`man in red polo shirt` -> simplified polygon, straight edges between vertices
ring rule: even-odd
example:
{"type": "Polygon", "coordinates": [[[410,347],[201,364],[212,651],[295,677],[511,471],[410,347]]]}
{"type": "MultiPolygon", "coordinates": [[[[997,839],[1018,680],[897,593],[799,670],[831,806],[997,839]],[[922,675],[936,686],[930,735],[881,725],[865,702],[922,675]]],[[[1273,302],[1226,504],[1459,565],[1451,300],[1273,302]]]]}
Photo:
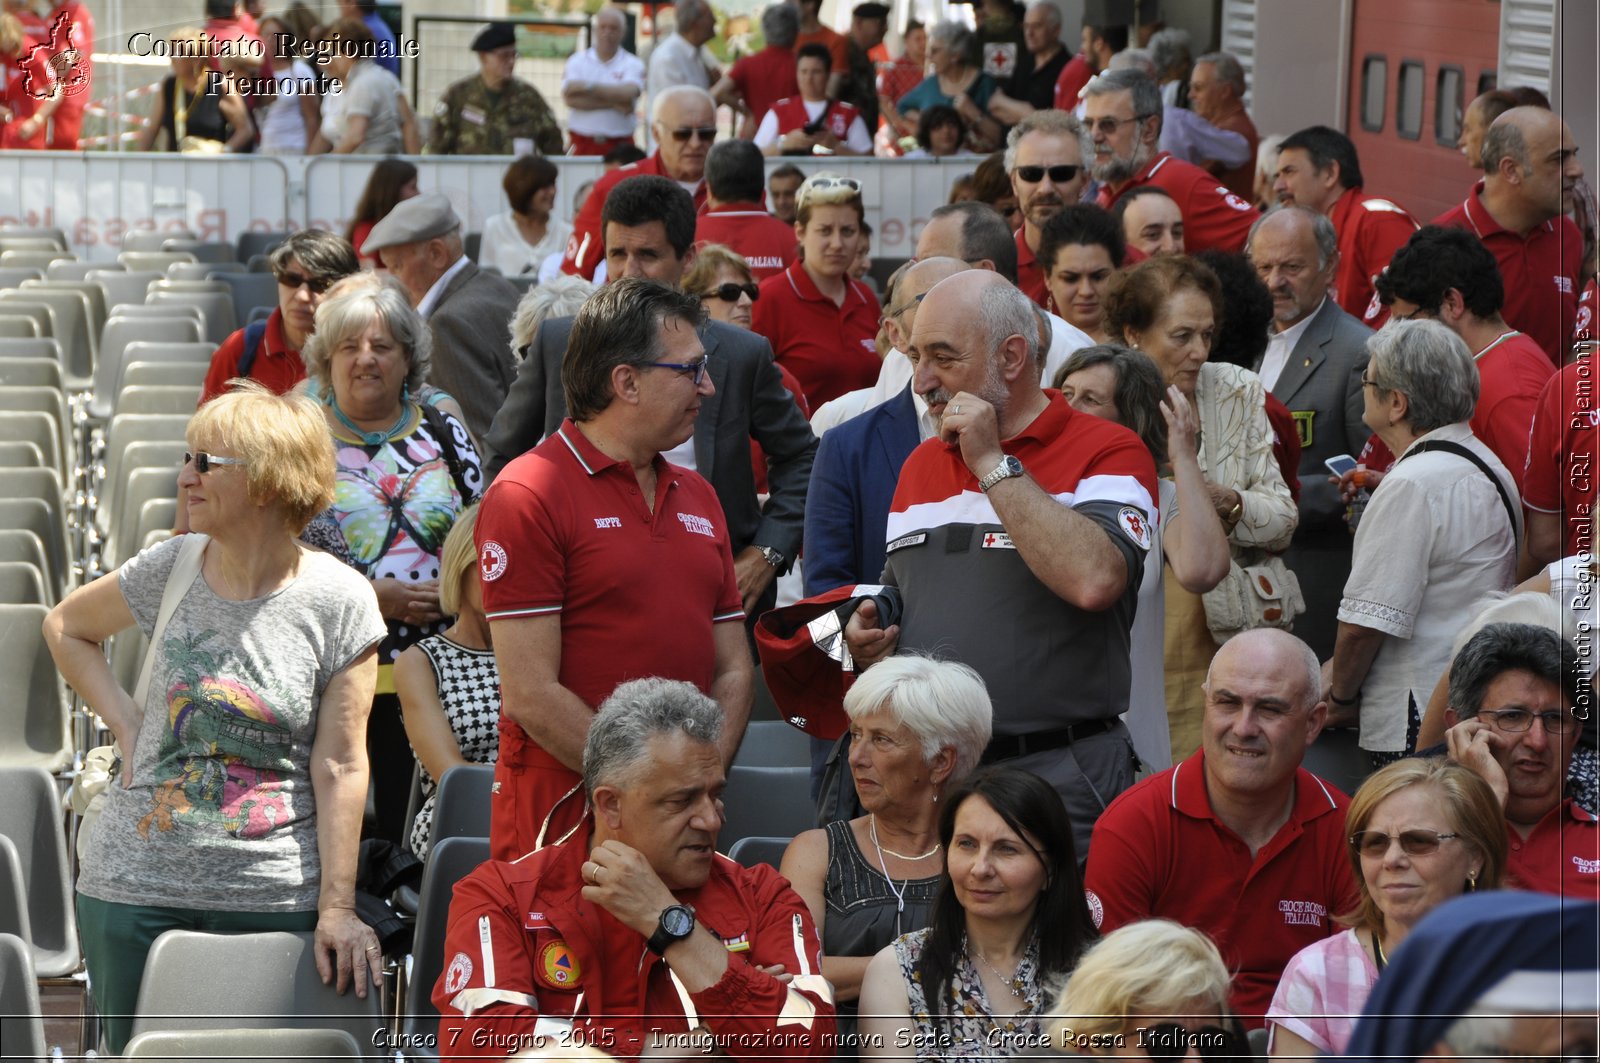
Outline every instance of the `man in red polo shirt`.
{"type": "Polygon", "coordinates": [[[484,603],[501,672],[502,717],[490,840],[494,859],[514,859],[564,835],[581,821],[585,805],[578,773],[593,712],[621,681],[648,675],[688,682],[717,701],[727,718],[719,746],[726,766],[739,745],[751,702],[752,668],[724,513],[710,484],[660,456],[691,438],[701,404],[715,395],[698,330],[705,316],[698,299],[652,281],[623,277],[606,285],[585,303],[573,323],[560,373],[570,415],[550,438],[505,466],[485,496],[476,530],[484,603]]]}
{"type": "Polygon", "coordinates": [[[1091,909],[1102,934],[1140,919],[1167,918],[1205,932],[1215,941],[1234,976],[1231,1007],[1250,1027],[1259,1027],[1284,967],[1297,951],[1337,932],[1336,916],[1356,910],[1358,896],[1344,837],[1347,796],[1301,767],[1303,755],[1323,727],[1327,705],[1319,700],[1320,666],[1314,653],[1300,639],[1277,629],[1256,629],[1230,639],[1214,656],[1206,684],[1202,749],[1169,770],[1140,782],[1111,803],[1095,825],[1084,879],[1091,909]]]}
{"type": "Polygon", "coordinates": [[[738,60],[711,90],[716,102],[744,112],[739,134],[744,139],[752,138],[761,119],[779,99],[798,94],[794,48],[799,29],[799,12],[792,3],[772,3],[761,12],[761,26],[766,45],[761,51],[738,60]]]}
{"type": "Polygon", "coordinates": [[[1510,844],[1507,863],[1508,885],[1588,901],[1600,900],[1600,823],[1566,794],[1568,768],[1582,727],[1578,706],[1594,712],[1588,683],[1580,677],[1573,646],[1549,629],[1520,624],[1490,624],[1470,639],[1451,663],[1446,735],[1450,758],[1472,769],[1488,783],[1504,809],[1510,844]]]}
{"type": "Polygon", "coordinates": [[[1597,402],[1596,366],[1592,357],[1576,359],[1550,378],[1540,396],[1534,412],[1524,479],[1525,532],[1529,559],[1539,568],[1562,558],[1593,550],[1592,521],[1597,495],[1596,443],[1600,436],[1600,406],[1597,402]]]}
{"type": "Polygon", "coordinates": [[[1473,433],[1499,457],[1522,490],[1532,424],[1538,400],[1553,373],[1546,355],[1528,336],[1509,327],[1500,312],[1505,293],[1493,255],[1474,237],[1465,231],[1431,225],[1418,231],[1394,256],[1387,269],[1378,279],[1378,296],[1399,319],[1433,318],[1458,334],[1473,352],[1480,382],[1480,394],[1471,422],[1473,433]]]}
{"type": "Polygon", "coordinates": [[[1045,273],[1036,258],[1044,224],[1068,205],[1079,201],[1089,177],[1082,164],[1081,125],[1070,113],[1047,109],[1028,114],[1008,133],[1005,164],[1025,222],[1015,233],[1018,257],[1017,286],[1036,303],[1044,307],[1049,299],[1045,273]]]}
{"type": "Polygon", "coordinates": [[[704,208],[706,192],[703,180],[706,158],[716,136],[715,104],[707,90],[682,84],[661,92],[652,103],[652,132],[657,145],[656,153],[637,163],[621,166],[599,177],[577,216],[563,259],[562,271],[592,280],[603,253],[600,220],[606,198],[617,184],[633,176],[662,175],[692,189],[697,208],[704,208]]]}
{"type": "Polygon", "coordinates": [[[328,287],[338,280],[360,270],[353,247],[342,237],[322,230],[308,229],[293,233],[271,252],[268,263],[278,283],[279,304],[261,328],[242,327],[224,340],[213,355],[197,405],[202,405],[226,391],[227,382],[239,376],[254,379],[278,394],[287,392],[307,376],[300,352],[314,331],[314,313],[328,287]],[[257,341],[247,356],[247,338],[254,334],[257,341]]]}
{"type": "Polygon", "coordinates": [[[1185,220],[1185,246],[1190,253],[1215,248],[1230,252],[1241,252],[1258,213],[1250,203],[1229,191],[1204,170],[1158,149],[1163,113],[1160,91],[1154,79],[1137,69],[1123,69],[1098,76],[1085,91],[1085,150],[1094,179],[1101,184],[1097,201],[1109,210],[1128,190],[1149,184],[1164,188],[1178,204],[1185,220]]]}
{"type": "Polygon", "coordinates": [[[1571,129],[1555,112],[1535,107],[1516,107],[1499,116],[1486,133],[1482,153],[1486,173],[1460,205],[1435,219],[1436,224],[1471,230],[1494,254],[1506,285],[1505,319],[1535,340],[1558,368],[1568,360],[1579,296],[1582,238],[1575,224],[1564,214],[1572,209],[1574,185],[1584,176],[1571,129]]]}
{"type": "Polygon", "coordinates": [[[1054,108],[1073,112],[1079,107],[1082,90],[1096,74],[1107,69],[1111,59],[1129,46],[1129,30],[1127,26],[1096,26],[1085,23],[1081,31],[1081,51],[1066,63],[1056,81],[1054,92],[1054,108]]]}
{"type": "Polygon", "coordinates": [[[1387,307],[1375,297],[1374,283],[1396,252],[1417,230],[1418,224],[1406,210],[1388,200],[1362,193],[1363,178],[1356,148],[1347,136],[1326,126],[1313,126],[1290,135],[1280,147],[1273,189],[1279,203],[1316,210],[1330,217],[1338,237],[1340,263],[1334,279],[1333,297],[1344,310],[1372,328],[1379,328],[1389,315],[1387,307]]]}
{"type": "Polygon", "coordinates": [[[749,141],[738,139],[719,143],[709,153],[705,169],[707,191],[707,210],[698,216],[695,233],[695,245],[718,244],[728,247],[744,258],[757,282],[782,271],[798,258],[798,243],[793,226],[786,224],[765,211],[761,203],[765,161],[760,149],[749,141]]]}

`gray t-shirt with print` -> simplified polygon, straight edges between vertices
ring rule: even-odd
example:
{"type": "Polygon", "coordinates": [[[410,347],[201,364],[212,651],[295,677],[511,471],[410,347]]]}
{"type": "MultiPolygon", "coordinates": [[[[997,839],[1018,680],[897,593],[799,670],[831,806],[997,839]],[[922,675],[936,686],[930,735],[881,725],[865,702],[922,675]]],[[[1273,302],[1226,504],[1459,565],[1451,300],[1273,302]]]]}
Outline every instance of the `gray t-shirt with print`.
{"type": "MultiPolygon", "coordinates": [[[[321,883],[314,798],[309,769],[320,699],[330,680],[387,632],[370,582],[328,554],[306,550],[296,579],[273,594],[241,603],[223,600],[198,576],[176,606],[155,657],[133,762],[132,787],[111,784],[82,865],[78,889],[89,896],[114,903],[244,911],[301,911],[315,908],[321,883]]],[[[148,548],[120,569],[119,587],[145,636],[152,634],[166,583],[183,541],[180,537],[148,548]]]]}

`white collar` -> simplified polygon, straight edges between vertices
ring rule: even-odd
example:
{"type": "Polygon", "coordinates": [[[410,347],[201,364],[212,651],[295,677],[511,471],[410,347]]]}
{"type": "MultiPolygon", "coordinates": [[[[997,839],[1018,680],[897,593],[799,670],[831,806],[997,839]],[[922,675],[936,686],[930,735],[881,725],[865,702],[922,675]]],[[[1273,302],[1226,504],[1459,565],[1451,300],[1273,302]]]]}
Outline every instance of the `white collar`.
{"type": "Polygon", "coordinates": [[[439,277],[417,305],[418,315],[426,321],[436,307],[450,281],[469,264],[470,259],[464,254],[439,277]]]}

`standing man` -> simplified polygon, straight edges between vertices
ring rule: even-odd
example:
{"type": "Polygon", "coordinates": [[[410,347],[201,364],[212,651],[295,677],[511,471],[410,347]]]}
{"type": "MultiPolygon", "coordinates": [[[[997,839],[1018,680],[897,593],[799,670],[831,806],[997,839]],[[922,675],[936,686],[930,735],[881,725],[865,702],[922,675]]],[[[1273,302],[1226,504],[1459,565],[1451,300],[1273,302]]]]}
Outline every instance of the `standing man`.
{"type": "Polygon", "coordinates": [[[1362,376],[1367,366],[1366,340],[1373,332],[1339,307],[1328,290],[1341,265],[1333,225],[1324,214],[1302,207],[1279,207],[1262,218],[1252,229],[1245,251],[1272,295],[1273,319],[1265,353],[1255,369],[1265,388],[1291,411],[1300,443],[1298,522],[1284,561],[1299,579],[1307,610],[1295,623],[1295,631],[1322,660],[1332,655],[1337,629],[1336,614],[1351,567],[1353,539],[1345,521],[1345,504],[1337,488],[1328,482],[1325,460],[1340,455],[1358,455],[1370,432],[1363,420],[1362,376]]]}
{"type": "Polygon", "coordinates": [[[675,32],[655,46],[650,55],[648,85],[650,100],[667,89],[680,84],[707,90],[721,78],[721,68],[705,46],[716,34],[716,15],[707,0],[678,0],[674,7],[675,19],[675,32]]]}
{"type": "Polygon", "coordinates": [[[1151,542],[1148,527],[1156,490],[1152,457],[1131,430],[1072,410],[1058,392],[1040,390],[1039,310],[1014,285],[985,270],[967,270],[934,285],[916,314],[909,354],[915,367],[914,387],[939,423],[939,435],[914,450],[901,471],[887,526],[887,563],[883,580],[902,603],[898,624],[865,601],[847,622],[846,639],[857,669],[865,669],[898,650],[938,651],[978,669],[997,707],[993,738],[982,759],[1036,772],[1054,785],[1072,819],[1076,841],[1087,851],[1090,830],[1108,801],[1134,782],[1135,760],[1121,713],[1127,710],[1130,681],[1129,636],[1138,584],[1151,542]]]}
{"type": "Polygon", "coordinates": [[[513,860],[565,835],[582,821],[585,806],[578,772],[594,710],[622,682],[640,675],[687,681],[720,704],[726,725],[718,744],[723,767],[730,763],[743,733],[751,698],[752,671],[726,523],[714,491],[700,476],[661,457],[690,439],[703,403],[716,394],[698,332],[705,319],[699,300],[652,281],[619,277],[594,294],[573,321],[560,376],[571,416],[542,444],[506,465],[485,495],[476,531],[484,599],[502,679],[501,739],[491,823],[491,851],[495,859],[513,860]]]}
{"type": "Polygon", "coordinates": [[[428,322],[433,344],[428,382],[457,399],[474,439],[484,438],[516,372],[508,342],[509,325],[520,299],[520,292],[502,277],[481,271],[465,254],[460,221],[443,193],[427,193],[401,202],[372,229],[360,252],[367,257],[382,249],[386,268],[403,284],[420,316],[428,322]]]}
{"type": "Polygon", "coordinates": [[[1509,324],[1533,338],[1557,367],[1566,363],[1573,336],[1580,285],[1582,238],[1576,225],[1565,214],[1572,209],[1574,188],[1583,175],[1573,135],[1566,122],[1549,109],[1516,106],[1496,119],[1485,137],[1482,152],[1485,173],[1461,205],[1435,219],[1434,224],[1470,229],[1494,253],[1506,286],[1504,315],[1509,324]]]}
{"type": "Polygon", "coordinates": [[[1215,654],[1206,679],[1202,748],[1169,770],[1142,781],[1113,802],[1094,830],[1085,877],[1090,906],[1102,935],[1141,919],[1165,918],[1202,931],[1215,942],[1234,977],[1231,1009],[1250,1027],[1260,1027],[1284,966],[1299,950],[1339,931],[1334,919],[1355,909],[1359,899],[1343,834],[1348,797],[1301,767],[1302,758],[1323,727],[1327,706],[1319,700],[1320,672],[1316,655],[1296,637],[1276,629],[1254,629],[1232,638],[1215,654]]]}
{"type": "Polygon", "coordinates": [[[708,92],[687,85],[667,89],[653,100],[651,133],[656,145],[655,153],[639,162],[621,166],[600,176],[579,210],[562,264],[562,271],[592,280],[602,255],[600,223],[605,200],[616,185],[631,177],[646,175],[665,176],[681,185],[692,185],[695,208],[703,206],[706,195],[703,181],[706,158],[716,136],[715,104],[708,92]]]}
{"type": "Polygon", "coordinates": [[[829,50],[831,59],[831,73],[827,83],[826,96],[831,99],[839,99],[849,65],[848,47],[846,38],[820,21],[820,10],[823,0],[782,0],[794,5],[800,14],[798,32],[794,41],[794,49],[797,55],[800,48],[811,43],[821,44],[829,50]]]}
{"type": "Polygon", "coordinates": [[[1189,88],[1190,106],[1193,112],[1219,129],[1237,133],[1245,138],[1248,148],[1248,158],[1243,164],[1229,168],[1220,162],[1208,161],[1201,163],[1201,167],[1218,176],[1224,186],[1242,199],[1251,200],[1254,194],[1255,162],[1259,140],[1258,132],[1244,106],[1243,98],[1247,90],[1243,68],[1232,54],[1221,51],[1203,54],[1195,63],[1190,75],[1189,88]]]}
{"type": "Polygon", "coordinates": [[[1090,161],[1091,174],[1101,185],[1097,202],[1110,210],[1129,190],[1151,184],[1163,188],[1178,205],[1185,224],[1185,243],[1190,252],[1217,248],[1234,253],[1242,250],[1251,226],[1260,215],[1250,203],[1217,183],[1217,179],[1196,166],[1158,150],[1163,111],[1159,88],[1153,78],[1139,70],[1124,69],[1097,76],[1085,90],[1084,152],[1090,161]]]}
{"type": "MultiPolygon", "coordinates": [[[[1018,287],[1042,308],[1048,301],[1045,272],[1036,259],[1044,224],[1069,204],[1079,202],[1089,177],[1082,164],[1081,125],[1071,113],[1047,110],[1029,113],[1008,133],[1005,162],[1023,217],[1023,226],[1016,231],[1018,287]]],[[[1053,10],[1054,4],[1044,0],[1042,5],[1053,10]]]]}
{"type": "Polygon", "coordinates": [[[798,94],[794,50],[801,17],[796,6],[783,0],[777,0],[762,10],[760,18],[765,47],[759,52],[736,61],[730,70],[711,89],[715,102],[742,112],[739,135],[743,139],[752,138],[761,119],[778,100],[798,94]]]}
{"type": "Polygon", "coordinates": [[[860,113],[870,136],[876,134],[880,115],[877,88],[877,69],[869,54],[881,45],[887,32],[890,9],[884,4],[871,0],[856,6],[852,11],[851,29],[846,38],[849,61],[844,84],[841,89],[840,100],[854,106],[860,113]]]}
{"type": "Polygon", "coordinates": [[[646,68],[638,57],[621,46],[627,20],[619,8],[603,5],[591,20],[593,46],[568,58],[561,83],[561,94],[569,109],[568,130],[572,155],[600,157],[620,143],[633,141],[637,121],[635,110],[646,83],[646,68]]]}
{"type": "Polygon", "coordinates": [[[80,0],[59,0],[44,19],[50,30],[47,42],[51,48],[52,59],[65,54],[71,59],[72,71],[63,78],[63,97],[52,116],[49,149],[61,151],[78,151],[83,113],[92,96],[93,60],[95,30],[92,13],[80,0]]]}
{"type": "Polygon", "coordinates": [[[482,30],[473,41],[470,49],[477,54],[479,73],[450,85],[439,99],[427,149],[430,154],[511,155],[539,154],[553,156],[562,154],[561,128],[539,90],[513,75],[517,54],[514,29],[510,23],[496,22],[482,30]]]}
{"type": "Polygon", "coordinates": [[[1050,109],[1054,106],[1055,86],[1069,57],[1061,39],[1062,21],[1059,8],[1050,0],[1034,0],[1026,9],[1022,24],[1025,47],[1012,77],[990,97],[987,107],[989,114],[1004,125],[1013,126],[1037,111],[1050,109]]]}
{"type": "Polygon", "coordinates": [[[1273,189],[1279,203],[1304,207],[1328,216],[1338,235],[1339,267],[1334,279],[1334,298],[1344,310],[1376,330],[1387,320],[1388,311],[1375,294],[1375,283],[1397,250],[1410,239],[1419,226],[1409,213],[1391,201],[1362,193],[1363,178],[1356,149],[1347,136],[1326,126],[1313,126],[1290,135],[1280,146],[1273,189]]]}
{"type": "Polygon", "coordinates": [[[1079,112],[1082,91],[1095,75],[1109,70],[1111,58],[1128,48],[1129,30],[1127,26],[1093,25],[1086,23],[1081,28],[1081,51],[1063,66],[1055,84],[1054,101],[1055,109],[1079,112]]]}
{"type": "Polygon", "coordinates": [[[792,163],[785,163],[774,169],[768,177],[767,190],[767,204],[769,212],[779,221],[792,227],[796,219],[798,190],[807,177],[798,166],[792,163]]]}
{"type": "Polygon", "coordinates": [[[706,212],[698,216],[695,231],[695,245],[720,244],[729,248],[744,258],[757,282],[786,269],[798,256],[798,245],[792,224],[787,225],[763,210],[761,204],[764,161],[761,151],[750,141],[737,139],[716,144],[708,154],[705,175],[708,192],[706,212]]]}

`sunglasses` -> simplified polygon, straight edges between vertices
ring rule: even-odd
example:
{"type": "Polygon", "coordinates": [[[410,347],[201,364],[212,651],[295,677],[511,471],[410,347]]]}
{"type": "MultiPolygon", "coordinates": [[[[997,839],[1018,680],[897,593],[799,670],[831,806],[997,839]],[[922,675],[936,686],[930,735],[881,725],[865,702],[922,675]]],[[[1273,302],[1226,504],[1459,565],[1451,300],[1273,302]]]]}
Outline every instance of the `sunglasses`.
{"type": "Polygon", "coordinates": [[[213,466],[244,466],[248,464],[246,460],[238,458],[231,458],[214,455],[204,452],[184,452],[182,464],[186,467],[192,460],[197,473],[204,475],[210,471],[213,466]]]}
{"type": "Polygon", "coordinates": [[[697,361],[689,363],[678,363],[658,361],[642,363],[649,366],[667,368],[683,373],[691,374],[693,383],[697,388],[705,378],[708,368],[708,358],[702,358],[697,361]]]}
{"type": "Polygon", "coordinates": [[[1024,181],[1030,183],[1038,183],[1047,174],[1054,184],[1064,184],[1074,179],[1081,167],[1077,165],[1064,164],[1051,166],[1025,165],[1016,167],[1014,173],[1024,181]]]}
{"type": "Polygon", "coordinates": [[[668,131],[673,140],[679,143],[687,143],[693,136],[705,143],[714,143],[717,133],[716,127],[711,127],[692,127],[676,128],[668,131]]]}
{"type": "MultiPolygon", "coordinates": [[[[1397,837],[1403,852],[1411,857],[1431,854],[1437,851],[1444,840],[1459,838],[1458,833],[1443,833],[1420,828],[1403,831],[1397,837]]],[[[1389,851],[1391,840],[1391,835],[1380,831],[1367,830],[1355,833],[1350,838],[1350,844],[1364,857],[1381,858],[1389,851]]]]}
{"type": "Polygon", "coordinates": [[[290,272],[276,275],[277,282],[281,285],[296,290],[303,286],[307,287],[312,294],[323,294],[333,283],[333,279],[312,277],[297,273],[290,272]]]}
{"type": "Polygon", "coordinates": [[[845,188],[855,193],[860,194],[862,187],[858,180],[848,177],[818,176],[806,180],[801,189],[801,193],[820,191],[832,188],[845,188]]]}
{"type": "Polygon", "coordinates": [[[753,301],[759,300],[759,288],[753,281],[742,284],[729,282],[721,284],[715,288],[702,294],[701,298],[717,298],[725,302],[732,303],[737,302],[741,294],[747,295],[753,301]]]}

